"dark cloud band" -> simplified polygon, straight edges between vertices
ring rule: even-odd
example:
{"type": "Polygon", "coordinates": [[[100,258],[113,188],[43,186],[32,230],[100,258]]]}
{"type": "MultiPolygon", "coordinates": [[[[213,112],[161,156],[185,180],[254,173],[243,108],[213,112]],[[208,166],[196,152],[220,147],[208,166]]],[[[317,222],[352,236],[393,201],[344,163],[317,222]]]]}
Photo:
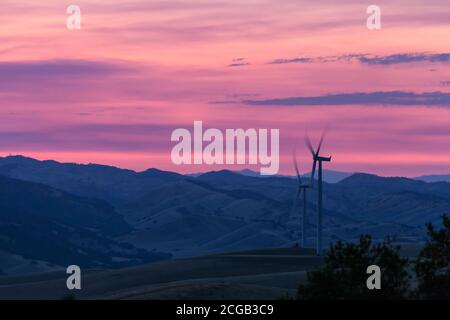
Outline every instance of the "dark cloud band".
{"type": "Polygon", "coordinates": [[[248,105],[271,106],[289,106],[312,105],[327,105],[331,106],[348,105],[389,105],[408,106],[419,105],[442,106],[446,106],[450,107],[450,93],[442,92],[419,93],[395,91],[389,92],[352,93],[347,93],[328,95],[304,97],[291,97],[274,99],[258,100],[244,100],[243,103],[248,105]]]}
{"type": "Polygon", "coordinates": [[[424,62],[436,63],[437,62],[445,63],[450,62],[450,53],[437,53],[433,54],[421,53],[402,53],[383,56],[363,54],[351,54],[331,56],[306,57],[286,58],[281,58],[270,61],[266,64],[272,65],[276,65],[296,63],[321,63],[340,62],[342,61],[347,62],[351,62],[355,61],[367,65],[391,65],[411,63],[424,62]]]}

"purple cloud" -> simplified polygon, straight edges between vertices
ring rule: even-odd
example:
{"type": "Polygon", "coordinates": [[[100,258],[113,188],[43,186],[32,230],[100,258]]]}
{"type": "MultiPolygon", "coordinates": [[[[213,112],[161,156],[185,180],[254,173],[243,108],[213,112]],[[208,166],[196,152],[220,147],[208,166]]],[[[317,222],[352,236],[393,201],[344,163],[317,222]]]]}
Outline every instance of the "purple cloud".
{"type": "Polygon", "coordinates": [[[406,63],[423,62],[450,62],[450,53],[427,54],[423,53],[404,53],[402,54],[396,54],[384,56],[366,57],[360,57],[358,58],[361,63],[371,65],[389,65],[406,63]]]}
{"type": "Polygon", "coordinates": [[[109,63],[83,60],[45,60],[43,61],[34,61],[0,62],[0,71],[1,77],[5,79],[8,77],[32,77],[39,76],[43,77],[52,76],[74,76],[97,75],[103,75],[127,71],[131,71],[129,67],[109,63]]]}
{"type": "Polygon", "coordinates": [[[232,59],[232,63],[226,66],[229,67],[241,67],[250,65],[251,64],[247,62],[246,63],[245,58],[234,58],[236,59],[232,59]]]}
{"type": "Polygon", "coordinates": [[[267,63],[268,64],[281,64],[298,63],[311,63],[316,61],[316,59],[307,57],[300,57],[300,58],[282,59],[276,59],[267,63]]]}
{"type": "Polygon", "coordinates": [[[419,53],[401,53],[390,55],[382,56],[363,54],[356,53],[354,54],[349,54],[329,56],[308,57],[288,58],[284,58],[274,59],[266,64],[274,64],[307,63],[325,63],[345,61],[346,62],[351,62],[356,61],[366,65],[389,65],[420,62],[432,62],[430,63],[440,62],[445,63],[450,61],[450,53],[437,53],[433,54],[419,53]]]}
{"type": "Polygon", "coordinates": [[[404,106],[421,105],[446,106],[450,107],[450,93],[442,92],[419,93],[396,91],[392,91],[390,92],[351,93],[347,93],[328,95],[304,97],[291,97],[274,99],[258,100],[244,100],[243,103],[248,105],[273,106],[321,105],[393,105],[400,105],[404,106]]]}

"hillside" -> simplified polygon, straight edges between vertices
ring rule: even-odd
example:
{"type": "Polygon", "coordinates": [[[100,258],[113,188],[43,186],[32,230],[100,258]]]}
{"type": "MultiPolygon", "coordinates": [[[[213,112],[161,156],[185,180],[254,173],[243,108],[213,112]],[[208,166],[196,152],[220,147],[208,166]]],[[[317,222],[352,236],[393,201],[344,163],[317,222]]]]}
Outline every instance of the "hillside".
{"type": "Polygon", "coordinates": [[[325,190],[328,209],[344,212],[350,217],[366,221],[391,222],[413,226],[422,226],[429,222],[440,223],[440,216],[450,210],[450,183],[441,182],[437,183],[427,183],[405,178],[387,178],[366,174],[356,174],[333,185],[326,185],[325,190]]]}
{"type": "MultiPolygon", "coordinates": [[[[322,258],[314,256],[313,251],[293,248],[283,248],[278,249],[231,253],[222,255],[212,255],[195,258],[158,262],[150,264],[117,270],[95,271],[86,271],[83,276],[82,290],[73,293],[76,299],[181,299],[185,298],[194,299],[275,299],[295,294],[297,286],[306,280],[306,272],[320,266],[322,262],[322,258]]],[[[64,271],[56,272],[32,276],[16,277],[0,277],[0,299],[62,299],[68,292],[65,288],[66,275],[64,271]]]]}
{"type": "MultiPolygon", "coordinates": [[[[40,161],[23,157],[0,158],[0,172],[29,181],[39,182],[39,192],[33,189],[9,195],[10,199],[3,199],[2,204],[14,203],[14,212],[22,210],[25,203],[31,208],[38,208],[35,213],[26,210],[26,215],[34,214],[33,220],[48,219],[34,223],[42,225],[43,231],[27,241],[45,236],[61,225],[53,226],[63,218],[64,226],[94,233],[99,237],[148,252],[168,252],[177,257],[190,257],[199,255],[266,247],[290,246],[298,242],[300,235],[301,210],[294,200],[296,189],[296,180],[289,177],[254,177],[227,170],[213,171],[193,177],[152,169],[142,172],[138,172],[94,164],[89,165],[67,164],[50,161],[40,161]],[[53,195],[64,195],[61,199],[53,195]]],[[[450,182],[429,183],[400,177],[386,178],[359,172],[336,183],[324,183],[324,244],[339,240],[353,241],[363,234],[371,234],[377,242],[388,236],[395,236],[400,240],[414,243],[423,241],[425,234],[424,226],[427,222],[440,223],[440,215],[450,211],[450,182]]],[[[307,217],[307,245],[313,248],[316,238],[316,211],[317,189],[308,190],[307,217]]],[[[64,243],[61,229],[57,242],[64,243]]],[[[104,253],[109,245],[104,245],[100,251],[104,253]]],[[[105,255],[105,264],[112,263],[105,255]]],[[[69,244],[74,242],[69,236],[69,244]]],[[[21,214],[15,213],[17,219],[21,214]]]]}
{"type": "Polygon", "coordinates": [[[90,164],[60,163],[52,160],[40,161],[34,159],[21,156],[11,156],[9,157],[0,158],[0,174],[13,178],[45,184],[77,195],[102,199],[114,204],[119,204],[135,198],[164,183],[183,179],[183,176],[174,173],[166,172],[155,169],[151,169],[138,173],[134,171],[109,166],[94,164],[90,164]]]}
{"type": "Polygon", "coordinates": [[[125,206],[121,211],[129,223],[134,226],[136,230],[120,239],[145,248],[161,248],[182,256],[234,249],[252,248],[256,246],[274,246],[287,243],[293,240],[284,227],[288,217],[285,213],[289,209],[286,204],[281,203],[257,193],[223,190],[218,189],[197,181],[186,180],[166,185],[125,206]]]}
{"type": "Polygon", "coordinates": [[[152,253],[136,249],[132,245],[116,242],[113,238],[129,232],[133,229],[125,221],[122,216],[117,213],[112,206],[101,200],[76,196],[57,189],[40,184],[22,181],[6,177],[0,176],[0,251],[15,255],[16,257],[9,256],[9,259],[0,261],[0,269],[6,271],[11,268],[18,268],[18,263],[8,267],[12,260],[35,261],[37,265],[38,260],[49,263],[48,267],[65,266],[76,263],[81,266],[94,266],[103,267],[120,266],[167,258],[168,254],[152,253]]]}

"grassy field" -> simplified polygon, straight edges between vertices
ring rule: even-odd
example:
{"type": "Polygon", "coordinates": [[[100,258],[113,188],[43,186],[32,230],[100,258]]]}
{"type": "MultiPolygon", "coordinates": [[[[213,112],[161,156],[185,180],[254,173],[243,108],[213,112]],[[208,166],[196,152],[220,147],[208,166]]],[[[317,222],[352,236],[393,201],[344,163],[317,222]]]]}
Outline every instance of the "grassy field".
{"type": "MultiPolygon", "coordinates": [[[[66,275],[64,271],[49,272],[25,276],[0,276],[0,299],[61,299],[70,294],[76,299],[276,299],[294,296],[299,285],[306,282],[306,273],[323,265],[323,258],[316,256],[313,249],[287,248],[264,249],[213,255],[186,259],[179,259],[114,270],[82,270],[82,290],[70,291],[66,289],[66,275]]],[[[401,255],[413,258],[417,255],[422,245],[403,243],[401,251],[401,255]]]]}
{"type": "Polygon", "coordinates": [[[116,270],[104,270],[100,271],[92,270],[82,272],[82,289],[77,291],[68,291],[65,286],[66,276],[65,272],[56,272],[18,277],[0,277],[0,299],[61,299],[71,292],[76,299],[276,299],[295,294],[297,286],[305,281],[307,271],[319,267],[322,263],[322,258],[315,256],[313,250],[294,248],[282,248],[241,252],[159,262],[135,267],[116,270]]]}

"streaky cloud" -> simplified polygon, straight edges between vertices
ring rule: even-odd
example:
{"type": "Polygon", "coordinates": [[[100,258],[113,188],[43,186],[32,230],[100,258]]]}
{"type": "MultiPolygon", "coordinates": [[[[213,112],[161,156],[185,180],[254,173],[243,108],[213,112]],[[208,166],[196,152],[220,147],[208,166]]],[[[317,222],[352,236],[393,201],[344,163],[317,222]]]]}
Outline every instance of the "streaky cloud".
{"type": "Polygon", "coordinates": [[[232,63],[226,66],[231,67],[240,67],[249,66],[250,64],[251,63],[244,62],[242,63],[232,63]]]}
{"type": "Polygon", "coordinates": [[[318,105],[329,106],[352,105],[376,105],[411,106],[417,105],[434,106],[446,106],[450,107],[450,93],[444,92],[435,92],[419,93],[400,91],[389,91],[390,92],[349,93],[333,94],[320,96],[298,97],[292,97],[261,100],[243,100],[243,104],[261,106],[285,106],[318,105]]]}
{"type": "Polygon", "coordinates": [[[208,104],[218,105],[221,104],[235,104],[239,103],[239,101],[229,100],[218,100],[216,101],[209,101],[208,104]]]}
{"type": "Polygon", "coordinates": [[[271,65],[289,64],[294,63],[320,63],[345,62],[351,62],[367,56],[369,54],[354,53],[352,54],[347,54],[327,56],[306,57],[286,58],[281,58],[275,59],[266,63],[266,64],[271,65]]]}
{"type": "Polygon", "coordinates": [[[390,65],[406,63],[423,62],[450,62],[450,53],[438,53],[434,54],[418,53],[403,53],[401,54],[396,54],[384,56],[378,56],[370,57],[364,56],[358,58],[361,63],[371,65],[390,65]]]}
{"type": "Polygon", "coordinates": [[[275,64],[273,65],[281,64],[300,63],[311,63],[315,62],[315,59],[307,57],[298,57],[300,58],[282,59],[276,59],[269,62],[266,64],[275,64]]]}
{"type": "Polygon", "coordinates": [[[122,65],[105,62],[82,60],[41,60],[39,61],[6,61],[0,62],[0,73],[2,78],[7,77],[28,76],[26,77],[39,76],[49,76],[72,75],[104,74],[111,74],[126,71],[130,71],[130,68],[122,65]]]}
{"type": "Polygon", "coordinates": [[[436,63],[437,62],[445,63],[450,62],[450,53],[400,53],[384,56],[364,54],[354,53],[356,54],[348,54],[328,56],[307,57],[285,58],[280,58],[267,62],[268,65],[278,65],[296,63],[324,63],[347,62],[358,62],[362,64],[371,66],[376,65],[391,65],[411,63],[424,62],[436,63]]]}

